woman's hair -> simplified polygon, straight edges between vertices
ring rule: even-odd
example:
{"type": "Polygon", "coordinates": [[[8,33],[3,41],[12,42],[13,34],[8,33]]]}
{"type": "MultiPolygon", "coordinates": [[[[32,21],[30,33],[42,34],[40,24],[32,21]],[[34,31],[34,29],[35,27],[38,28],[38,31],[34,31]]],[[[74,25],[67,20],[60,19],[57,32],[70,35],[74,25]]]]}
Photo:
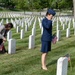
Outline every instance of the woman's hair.
{"type": "Polygon", "coordinates": [[[51,14],[47,12],[46,15],[46,16],[51,14]]]}
{"type": "Polygon", "coordinates": [[[13,24],[11,23],[7,23],[6,25],[5,23],[5,28],[9,28],[7,27],[13,28],[13,24]]]}

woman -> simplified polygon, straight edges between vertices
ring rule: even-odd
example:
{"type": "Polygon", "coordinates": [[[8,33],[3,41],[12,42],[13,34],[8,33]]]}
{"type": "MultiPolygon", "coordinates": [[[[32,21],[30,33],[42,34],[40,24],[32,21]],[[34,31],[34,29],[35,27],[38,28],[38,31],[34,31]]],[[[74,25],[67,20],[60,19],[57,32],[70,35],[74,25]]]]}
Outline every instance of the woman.
{"type": "Polygon", "coordinates": [[[2,53],[6,52],[4,45],[4,43],[6,40],[7,33],[12,27],[13,29],[13,24],[11,23],[7,23],[9,24],[1,25],[0,28],[0,53],[2,53]]]}
{"type": "Polygon", "coordinates": [[[44,70],[48,70],[46,66],[46,57],[49,51],[51,51],[51,47],[52,35],[52,19],[55,14],[56,14],[54,10],[50,9],[49,8],[46,14],[46,17],[42,20],[43,32],[41,40],[42,44],[41,50],[42,54],[41,58],[42,66],[43,71],[44,70]]]}

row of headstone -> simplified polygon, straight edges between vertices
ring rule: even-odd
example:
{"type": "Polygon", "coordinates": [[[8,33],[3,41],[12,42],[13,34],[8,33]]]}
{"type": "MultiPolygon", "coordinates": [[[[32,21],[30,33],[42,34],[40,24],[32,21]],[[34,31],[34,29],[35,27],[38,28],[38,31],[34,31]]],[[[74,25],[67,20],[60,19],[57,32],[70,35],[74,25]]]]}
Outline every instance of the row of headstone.
{"type": "MultiPolygon", "coordinates": [[[[13,18],[18,17],[16,18],[20,17],[24,17],[25,16],[23,12],[0,12],[0,18],[13,18]]],[[[28,14],[27,16],[29,16],[28,14]]]]}
{"type": "MultiPolygon", "coordinates": [[[[61,31],[59,30],[57,30],[57,40],[58,42],[61,38],[61,31]]],[[[70,29],[68,27],[66,30],[66,37],[69,38],[70,36],[70,29]]]]}
{"type": "MultiPolygon", "coordinates": [[[[75,23],[74,22],[74,18],[72,18],[64,17],[66,18],[62,17],[57,17],[56,20],[56,26],[57,24],[56,28],[57,36],[57,40],[58,42],[61,38],[61,35],[60,26],[62,26],[63,30],[66,30],[66,36],[67,38],[70,37],[70,29],[72,26],[73,24],[73,28],[74,30],[75,23]],[[66,27],[67,27],[67,28],[66,29],[66,27]]],[[[75,30],[74,33],[75,35],[75,30]]]]}
{"type": "Polygon", "coordinates": [[[29,49],[31,49],[35,47],[35,41],[36,29],[36,17],[35,20],[33,24],[32,33],[29,37],[29,49]]]}
{"type": "MultiPolygon", "coordinates": [[[[36,18],[35,18],[34,24],[33,24],[33,28],[32,28],[32,35],[29,36],[29,49],[34,48],[35,47],[35,35],[36,33],[35,33],[35,30],[36,30],[36,18]]],[[[13,41],[9,39],[12,39],[12,32],[10,30],[7,35],[8,42],[10,40],[10,42],[11,44],[8,46],[8,49],[9,51],[8,50],[9,54],[11,54],[14,53],[15,51],[12,50],[13,47],[11,47],[11,46],[14,46],[14,45],[12,45],[13,41]],[[12,42],[12,43],[11,43],[12,42]],[[10,46],[10,47],[9,47],[10,46]],[[10,49],[11,48],[11,49],[10,49]]],[[[24,32],[24,29],[21,29],[20,26],[17,26],[17,30],[16,29],[17,33],[20,32],[20,39],[23,39],[25,34],[24,32]]],[[[27,25],[26,25],[27,26],[27,25]]],[[[27,29],[26,29],[27,30],[27,29]]],[[[14,47],[15,48],[15,47],[14,47]]]]}
{"type": "MultiPolygon", "coordinates": [[[[25,26],[25,25],[29,27],[31,24],[32,26],[32,22],[34,19],[34,17],[30,18],[32,17],[27,17],[29,18],[25,17],[23,18],[19,19],[21,18],[17,19],[18,18],[12,19],[11,17],[10,21],[7,17],[6,22],[6,23],[10,23],[9,22],[13,23],[15,29],[16,28],[18,27],[16,26],[21,26],[23,29],[25,26]]],[[[4,24],[4,20],[3,18],[0,22],[0,25],[3,25],[4,24]]]]}
{"type": "MultiPolygon", "coordinates": [[[[8,53],[11,54],[15,53],[16,49],[15,51],[16,47],[16,42],[13,38],[12,40],[12,32],[10,30],[7,35],[7,38],[9,42],[8,49],[8,53]]],[[[31,49],[35,47],[35,26],[37,25],[33,25],[32,31],[32,35],[29,36],[29,49],[31,49]]],[[[24,30],[22,29],[21,31],[20,38],[23,39],[24,37],[24,30]]],[[[35,22],[34,24],[36,24],[36,19],[35,22]]],[[[16,28],[18,29],[18,27],[16,28]]],[[[18,31],[19,31],[20,30],[18,30],[18,31]]]]}
{"type": "Polygon", "coordinates": [[[57,26],[56,30],[57,30],[61,29],[58,27],[62,26],[64,27],[62,27],[64,31],[66,28],[67,26],[67,28],[71,28],[71,24],[74,29],[74,24],[75,26],[74,22],[74,18],[63,18],[65,17],[61,18],[60,17],[58,18],[57,16],[56,20],[56,24],[57,26]],[[68,20],[67,21],[67,19],[68,19],[68,20]]]}
{"type": "MultiPolygon", "coordinates": [[[[10,31],[7,34],[7,40],[8,40],[8,54],[12,54],[15,53],[16,50],[16,41],[14,39],[12,39],[12,32],[10,31]]],[[[32,35],[29,36],[29,49],[34,48],[35,47],[35,28],[36,28],[36,18],[33,25],[33,28],[32,28],[32,35]]],[[[20,26],[17,26],[17,30],[16,31],[17,31],[17,33],[20,32],[20,39],[23,39],[25,34],[24,34],[24,29],[21,29],[20,26]]],[[[26,32],[28,27],[26,27],[26,32]]],[[[26,26],[28,26],[26,25],[26,26]]]]}
{"type": "Polygon", "coordinates": [[[42,23],[43,17],[40,18],[38,17],[39,26],[41,30],[41,36],[43,34],[43,30],[42,23]]]}

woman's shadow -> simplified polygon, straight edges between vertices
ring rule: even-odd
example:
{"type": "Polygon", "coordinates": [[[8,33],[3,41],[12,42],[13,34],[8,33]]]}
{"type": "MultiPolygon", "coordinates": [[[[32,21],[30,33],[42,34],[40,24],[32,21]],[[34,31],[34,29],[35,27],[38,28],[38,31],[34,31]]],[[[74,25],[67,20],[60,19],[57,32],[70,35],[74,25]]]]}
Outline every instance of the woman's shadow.
{"type": "Polygon", "coordinates": [[[52,62],[48,63],[47,66],[53,65],[53,64],[57,63],[57,58],[56,60],[52,60],[52,62]]]}

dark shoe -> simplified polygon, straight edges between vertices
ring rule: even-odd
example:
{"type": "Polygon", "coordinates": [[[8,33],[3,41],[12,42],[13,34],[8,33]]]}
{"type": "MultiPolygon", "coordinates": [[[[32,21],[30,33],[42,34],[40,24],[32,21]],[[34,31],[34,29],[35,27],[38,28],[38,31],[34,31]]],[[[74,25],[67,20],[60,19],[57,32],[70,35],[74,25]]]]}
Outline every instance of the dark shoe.
{"type": "Polygon", "coordinates": [[[8,52],[6,50],[2,50],[1,52],[0,50],[0,54],[3,54],[8,52]]]}

